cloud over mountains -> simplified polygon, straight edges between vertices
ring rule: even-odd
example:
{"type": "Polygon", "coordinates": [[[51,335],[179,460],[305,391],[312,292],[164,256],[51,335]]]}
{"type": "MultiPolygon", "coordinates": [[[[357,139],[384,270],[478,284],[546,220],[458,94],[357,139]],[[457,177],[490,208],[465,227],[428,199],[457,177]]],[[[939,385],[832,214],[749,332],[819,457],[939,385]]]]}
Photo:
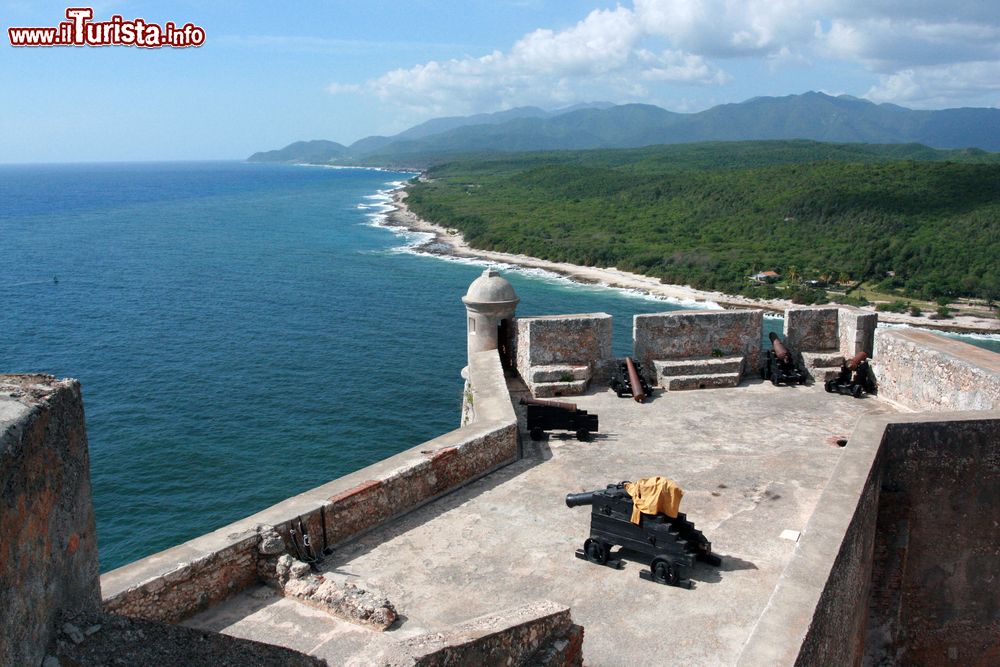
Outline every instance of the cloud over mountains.
{"type": "Polygon", "coordinates": [[[744,77],[772,73],[791,63],[804,68],[830,62],[865,73],[871,84],[865,96],[875,101],[890,101],[918,107],[954,106],[997,93],[996,105],[1000,100],[1000,4],[986,0],[957,0],[947,3],[918,0],[636,0],[629,6],[594,10],[575,24],[560,30],[540,28],[521,36],[508,50],[447,60],[432,60],[387,72],[363,82],[332,82],[330,92],[361,94],[407,106],[419,113],[465,112],[529,104],[556,105],[597,98],[650,99],[668,89],[722,88],[744,77]]]}

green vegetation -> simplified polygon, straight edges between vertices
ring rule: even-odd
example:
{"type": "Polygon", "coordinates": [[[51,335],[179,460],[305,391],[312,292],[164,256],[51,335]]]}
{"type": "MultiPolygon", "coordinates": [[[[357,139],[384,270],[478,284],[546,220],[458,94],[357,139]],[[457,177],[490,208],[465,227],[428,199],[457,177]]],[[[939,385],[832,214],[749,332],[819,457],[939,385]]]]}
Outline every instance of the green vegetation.
{"type": "Polygon", "coordinates": [[[408,202],[416,214],[462,232],[473,247],[527,254],[546,259],[595,266],[611,266],[661,278],[665,282],[765,297],[781,296],[805,303],[851,300],[851,284],[877,283],[878,291],[926,299],[972,296],[995,301],[1000,291],[1000,156],[979,151],[936,151],[920,146],[885,146],[817,143],[804,140],[691,144],[636,149],[533,153],[458,160],[430,169],[430,181],[411,184],[408,202]],[[783,276],[778,285],[756,285],[747,277],[762,270],[775,270],[783,276]],[[802,284],[814,279],[830,285],[829,292],[802,284]]]}
{"type": "Polygon", "coordinates": [[[905,313],[910,307],[909,302],[897,300],[897,301],[885,303],[879,303],[876,307],[877,311],[882,312],[905,313]]]}

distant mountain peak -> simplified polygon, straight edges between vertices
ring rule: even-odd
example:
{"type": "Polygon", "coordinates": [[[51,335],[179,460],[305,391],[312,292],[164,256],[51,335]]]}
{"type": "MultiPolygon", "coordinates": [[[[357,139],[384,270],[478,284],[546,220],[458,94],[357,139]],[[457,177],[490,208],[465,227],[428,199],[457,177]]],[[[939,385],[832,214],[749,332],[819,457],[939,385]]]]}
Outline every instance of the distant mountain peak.
{"type": "Polygon", "coordinates": [[[719,105],[697,113],[675,113],[650,104],[581,103],[553,111],[527,106],[488,113],[432,119],[391,137],[367,137],[346,148],[338,143],[319,140],[294,143],[280,150],[253,154],[251,161],[311,162],[350,161],[363,164],[422,166],[458,153],[641,147],[649,145],[715,141],[801,139],[825,142],[896,144],[917,143],[936,148],[974,148],[1000,152],[1000,109],[949,109],[937,111],[918,111],[847,95],[830,95],[816,90],[779,97],[757,96],[744,102],[719,105]]]}

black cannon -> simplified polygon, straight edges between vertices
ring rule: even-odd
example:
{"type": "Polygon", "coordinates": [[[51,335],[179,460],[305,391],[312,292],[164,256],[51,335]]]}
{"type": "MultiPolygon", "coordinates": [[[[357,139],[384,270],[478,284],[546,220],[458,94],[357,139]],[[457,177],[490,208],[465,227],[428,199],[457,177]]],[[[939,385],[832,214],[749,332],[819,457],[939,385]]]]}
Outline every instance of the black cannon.
{"type": "Polygon", "coordinates": [[[612,375],[610,386],[619,398],[629,395],[633,397],[635,401],[642,403],[652,392],[652,388],[646,380],[643,371],[642,365],[638,362],[634,362],[629,356],[616,363],[612,375]]]}
{"type": "Polygon", "coordinates": [[[563,402],[541,400],[529,398],[521,398],[520,403],[526,407],[527,419],[527,429],[532,440],[541,440],[546,430],[567,430],[575,432],[577,439],[584,441],[589,440],[591,433],[598,432],[598,416],[590,414],[584,410],[577,409],[576,404],[563,402]]]}
{"type": "Polygon", "coordinates": [[[606,489],[566,495],[566,504],[570,507],[591,505],[590,536],[576,553],[578,558],[617,569],[623,568],[621,560],[611,558],[611,547],[620,545],[623,552],[640,555],[650,568],[639,573],[641,578],[663,584],[691,587],[690,581],[684,575],[696,560],[715,566],[721,565],[721,558],[711,552],[711,544],[680,511],[675,519],[663,513],[641,514],[638,524],[632,523],[633,501],[625,487],[628,482],[608,485],[606,489]]]}
{"type": "Polygon", "coordinates": [[[877,381],[868,361],[866,352],[860,351],[852,359],[844,362],[837,378],[827,380],[824,386],[827,392],[853,396],[858,399],[865,394],[877,394],[877,381]]]}
{"type": "Polygon", "coordinates": [[[807,375],[796,362],[792,353],[782,342],[778,334],[772,332],[768,334],[773,349],[767,351],[765,361],[761,371],[762,379],[771,381],[773,385],[783,384],[787,385],[796,384],[805,384],[807,375]]]}

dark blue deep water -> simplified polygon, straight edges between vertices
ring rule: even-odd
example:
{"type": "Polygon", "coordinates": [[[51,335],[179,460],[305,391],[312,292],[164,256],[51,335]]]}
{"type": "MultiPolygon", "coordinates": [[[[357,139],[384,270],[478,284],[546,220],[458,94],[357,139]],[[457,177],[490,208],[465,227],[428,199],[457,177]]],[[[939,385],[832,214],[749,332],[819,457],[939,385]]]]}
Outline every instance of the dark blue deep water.
{"type": "MultiPolygon", "coordinates": [[[[102,571],[184,541],[457,427],[465,351],[463,292],[483,268],[399,252],[404,239],[370,224],[380,205],[375,193],[409,174],[233,163],[0,166],[0,372],[44,372],[81,380],[87,417],[102,571]]],[[[525,314],[604,310],[620,317],[662,309],[664,304],[596,288],[585,288],[512,274],[525,314]]],[[[618,327],[617,346],[628,349],[628,327],[618,327]]]]}
{"type": "MultiPolygon", "coordinates": [[[[381,208],[379,192],[409,174],[237,163],[0,166],[0,372],[43,372],[81,380],[87,417],[102,571],[179,543],[457,427],[465,351],[464,308],[459,298],[483,267],[400,252],[405,240],[372,224],[381,208]]],[[[546,276],[507,272],[521,299],[519,315],[605,311],[615,316],[615,349],[621,355],[630,349],[631,315],[672,308],[663,302],[598,287],[584,287],[546,276]]]]}

